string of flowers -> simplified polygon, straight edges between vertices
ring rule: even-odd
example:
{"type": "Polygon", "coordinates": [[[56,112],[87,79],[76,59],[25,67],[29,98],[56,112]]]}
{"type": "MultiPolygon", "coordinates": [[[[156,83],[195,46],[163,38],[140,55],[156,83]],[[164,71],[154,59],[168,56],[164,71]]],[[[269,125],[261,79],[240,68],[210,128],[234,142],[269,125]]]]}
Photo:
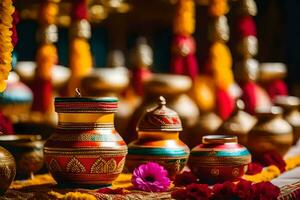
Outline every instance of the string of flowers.
{"type": "Polygon", "coordinates": [[[57,63],[58,58],[56,46],[52,43],[57,41],[56,25],[55,27],[56,16],[58,12],[58,5],[54,1],[48,0],[43,0],[40,6],[38,16],[39,21],[40,25],[40,31],[38,35],[40,45],[39,45],[36,56],[36,61],[37,65],[33,88],[34,99],[33,106],[33,111],[38,111],[43,113],[47,113],[51,111],[52,107],[53,94],[52,93],[52,70],[53,66],[57,63]]]}
{"type": "Polygon", "coordinates": [[[196,48],[195,39],[191,36],[194,32],[195,28],[195,6],[193,0],[180,0],[177,2],[177,6],[175,15],[173,28],[174,36],[172,44],[172,48],[171,69],[172,73],[179,74],[189,75],[192,79],[195,79],[198,73],[198,64],[195,56],[196,48]]]}
{"type": "Polygon", "coordinates": [[[90,28],[87,19],[88,17],[87,0],[74,0],[72,6],[72,20],[73,26],[71,29],[70,53],[69,56],[69,63],[71,70],[71,76],[70,81],[68,87],[68,94],[73,95],[75,88],[80,88],[81,79],[90,73],[92,69],[92,57],[89,44],[87,40],[90,36],[90,28]]]}
{"type": "Polygon", "coordinates": [[[209,4],[208,13],[209,13],[211,22],[209,26],[210,47],[209,51],[208,60],[206,67],[207,73],[211,75],[216,87],[216,110],[219,116],[224,120],[228,118],[232,112],[234,108],[234,97],[232,94],[231,89],[234,84],[234,79],[232,69],[232,57],[229,48],[225,45],[229,38],[229,30],[225,14],[229,11],[227,0],[211,0],[209,4]]]}
{"type": "Polygon", "coordinates": [[[0,42],[1,40],[0,49],[0,92],[3,92],[6,88],[7,84],[6,81],[8,77],[8,75],[11,69],[12,55],[12,53],[14,46],[12,42],[12,37],[13,31],[12,33],[13,23],[13,18],[12,16],[15,10],[12,0],[2,0],[0,3],[0,42]]]}

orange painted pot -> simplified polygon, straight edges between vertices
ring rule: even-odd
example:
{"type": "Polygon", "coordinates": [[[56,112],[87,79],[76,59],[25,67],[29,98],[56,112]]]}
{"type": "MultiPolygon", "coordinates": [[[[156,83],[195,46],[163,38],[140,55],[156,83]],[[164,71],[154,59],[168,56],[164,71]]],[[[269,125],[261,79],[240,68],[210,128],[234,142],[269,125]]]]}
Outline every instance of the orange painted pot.
{"type": "Polygon", "coordinates": [[[243,176],[247,169],[247,165],[251,162],[251,155],[247,149],[243,146],[237,143],[237,136],[215,135],[210,135],[202,137],[202,143],[191,150],[191,152],[188,164],[192,172],[199,178],[200,182],[211,184],[223,182],[228,181],[233,181],[243,176]]]}
{"type": "Polygon", "coordinates": [[[125,157],[127,153],[127,146],[114,127],[114,114],[117,109],[117,98],[55,98],[55,108],[58,115],[59,121],[57,130],[47,141],[44,148],[44,156],[50,172],[56,181],[61,185],[87,187],[97,187],[111,184],[117,177],[122,172],[125,161],[125,157]]]}

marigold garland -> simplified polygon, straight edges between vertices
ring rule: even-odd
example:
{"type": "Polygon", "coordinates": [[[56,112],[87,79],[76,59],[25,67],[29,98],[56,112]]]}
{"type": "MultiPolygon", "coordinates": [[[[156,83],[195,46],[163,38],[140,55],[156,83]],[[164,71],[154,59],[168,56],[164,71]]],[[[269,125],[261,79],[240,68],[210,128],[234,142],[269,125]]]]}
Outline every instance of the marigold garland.
{"type": "Polygon", "coordinates": [[[72,76],[70,80],[69,87],[69,94],[71,95],[73,94],[76,87],[79,87],[81,79],[90,73],[92,68],[92,58],[88,41],[85,40],[87,39],[81,38],[75,38],[71,40],[70,47],[70,65],[72,72],[72,76]]]}
{"type": "Polygon", "coordinates": [[[51,80],[51,76],[52,68],[56,63],[58,59],[56,46],[52,44],[45,44],[39,47],[37,54],[36,59],[37,64],[36,75],[41,78],[45,80],[51,80]]]}
{"type": "Polygon", "coordinates": [[[40,24],[46,25],[55,24],[56,20],[56,17],[58,13],[58,5],[54,2],[49,1],[45,0],[42,3],[41,8],[40,6],[38,17],[39,15],[39,20],[40,24]]]}
{"type": "Polygon", "coordinates": [[[227,5],[227,0],[211,0],[210,3],[209,8],[209,12],[211,16],[218,17],[226,14],[229,10],[228,3],[227,5]]]}
{"type": "Polygon", "coordinates": [[[226,90],[231,86],[234,84],[234,79],[231,67],[232,67],[232,60],[230,51],[228,47],[224,44],[220,42],[214,42],[211,47],[210,52],[210,65],[217,88],[218,87],[226,90]]]}
{"type": "Polygon", "coordinates": [[[173,30],[175,34],[182,35],[190,35],[193,33],[194,33],[195,28],[194,7],[195,7],[194,2],[193,0],[179,0],[177,9],[175,15],[173,30]]]}
{"type": "Polygon", "coordinates": [[[0,92],[3,92],[6,88],[7,84],[6,81],[8,77],[8,75],[11,69],[12,55],[13,48],[12,39],[12,34],[13,34],[11,29],[13,28],[13,18],[12,16],[15,10],[12,0],[3,0],[0,4],[0,42],[1,40],[0,49],[0,92]]]}

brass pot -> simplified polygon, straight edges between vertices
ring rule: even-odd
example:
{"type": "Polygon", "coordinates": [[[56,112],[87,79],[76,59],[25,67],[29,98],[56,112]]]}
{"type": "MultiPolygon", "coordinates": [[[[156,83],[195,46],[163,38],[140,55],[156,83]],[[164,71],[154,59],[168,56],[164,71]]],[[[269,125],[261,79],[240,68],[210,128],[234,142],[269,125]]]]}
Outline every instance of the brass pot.
{"type": "Polygon", "coordinates": [[[197,121],[199,116],[199,112],[197,106],[193,100],[186,94],[192,85],[192,81],[189,77],[181,75],[161,74],[153,74],[149,81],[145,82],[145,96],[141,104],[137,108],[133,114],[128,127],[126,135],[124,138],[127,143],[132,141],[137,138],[137,134],[136,129],[138,122],[144,111],[150,108],[155,106],[155,103],[159,96],[164,96],[168,101],[168,107],[177,112],[182,122],[184,132],[180,134],[180,138],[185,144],[189,145],[189,136],[190,132],[188,130],[195,125],[197,121]]]}
{"type": "Polygon", "coordinates": [[[274,106],[269,108],[259,109],[256,112],[256,116],[258,120],[257,124],[253,128],[249,133],[248,138],[248,147],[255,158],[267,151],[276,151],[284,156],[291,146],[293,141],[293,137],[292,128],[289,123],[282,118],[282,108],[274,106]]]}
{"type": "Polygon", "coordinates": [[[248,135],[249,131],[252,129],[256,122],[257,121],[255,117],[251,115],[244,111],[243,112],[244,106],[244,105],[243,101],[239,100],[236,103],[236,108],[234,112],[219,128],[216,132],[218,134],[222,134],[226,135],[237,136],[238,138],[239,143],[243,145],[247,145],[248,135]]]}
{"type": "Polygon", "coordinates": [[[17,174],[16,179],[24,179],[28,178],[43,167],[43,149],[44,141],[42,141],[40,135],[2,135],[0,138],[0,146],[2,146],[11,152],[14,157],[16,161],[17,174]]]}
{"type": "Polygon", "coordinates": [[[14,179],[14,178],[16,174],[16,166],[15,161],[13,157],[7,150],[2,147],[0,147],[0,188],[0,195],[3,195],[7,190],[14,179]]]}
{"type": "Polygon", "coordinates": [[[275,103],[276,105],[282,107],[284,111],[283,116],[286,121],[293,127],[293,136],[294,134],[293,144],[296,144],[300,137],[300,111],[299,113],[300,100],[298,97],[288,96],[278,96],[277,98],[276,96],[275,103]]]}

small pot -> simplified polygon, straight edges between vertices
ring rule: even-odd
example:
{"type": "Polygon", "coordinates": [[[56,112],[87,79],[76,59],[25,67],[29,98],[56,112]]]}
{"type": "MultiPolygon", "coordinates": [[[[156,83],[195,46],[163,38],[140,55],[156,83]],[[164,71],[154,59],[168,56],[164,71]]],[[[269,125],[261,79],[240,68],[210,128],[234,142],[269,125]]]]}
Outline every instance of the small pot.
{"type": "Polygon", "coordinates": [[[274,107],[258,109],[256,112],[256,116],[258,120],[257,124],[253,128],[248,135],[248,147],[254,157],[258,157],[267,151],[275,151],[279,153],[283,156],[290,148],[293,142],[293,132],[292,128],[289,123],[282,118],[282,109],[276,106],[272,106],[274,107]]]}
{"type": "Polygon", "coordinates": [[[278,96],[277,98],[276,96],[275,103],[276,105],[282,107],[284,111],[283,116],[286,121],[293,127],[293,136],[294,136],[293,140],[293,144],[296,144],[298,141],[300,137],[300,111],[299,113],[300,100],[298,97],[288,96],[278,96]]]}
{"type": "Polygon", "coordinates": [[[216,135],[210,135],[202,137],[202,143],[191,150],[191,152],[188,164],[192,172],[199,178],[200,182],[212,184],[227,181],[233,181],[238,179],[243,176],[247,169],[247,165],[251,162],[251,156],[248,150],[243,145],[238,144],[238,140],[236,136],[216,135]]]}
{"type": "Polygon", "coordinates": [[[8,150],[12,153],[16,161],[17,174],[16,179],[24,179],[28,178],[38,171],[43,167],[43,149],[44,141],[42,141],[40,135],[4,135],[0,137],[0,146],[2,146],[8,150]]]}
{"type": "Polygon", "coordinates": [[[15,161],[12,155],[5,149],[1,147],[0,148],[0,189],[0,195],[3,195],[7,190],[13,181],[16,174],[16,166],[15,161]]]}

